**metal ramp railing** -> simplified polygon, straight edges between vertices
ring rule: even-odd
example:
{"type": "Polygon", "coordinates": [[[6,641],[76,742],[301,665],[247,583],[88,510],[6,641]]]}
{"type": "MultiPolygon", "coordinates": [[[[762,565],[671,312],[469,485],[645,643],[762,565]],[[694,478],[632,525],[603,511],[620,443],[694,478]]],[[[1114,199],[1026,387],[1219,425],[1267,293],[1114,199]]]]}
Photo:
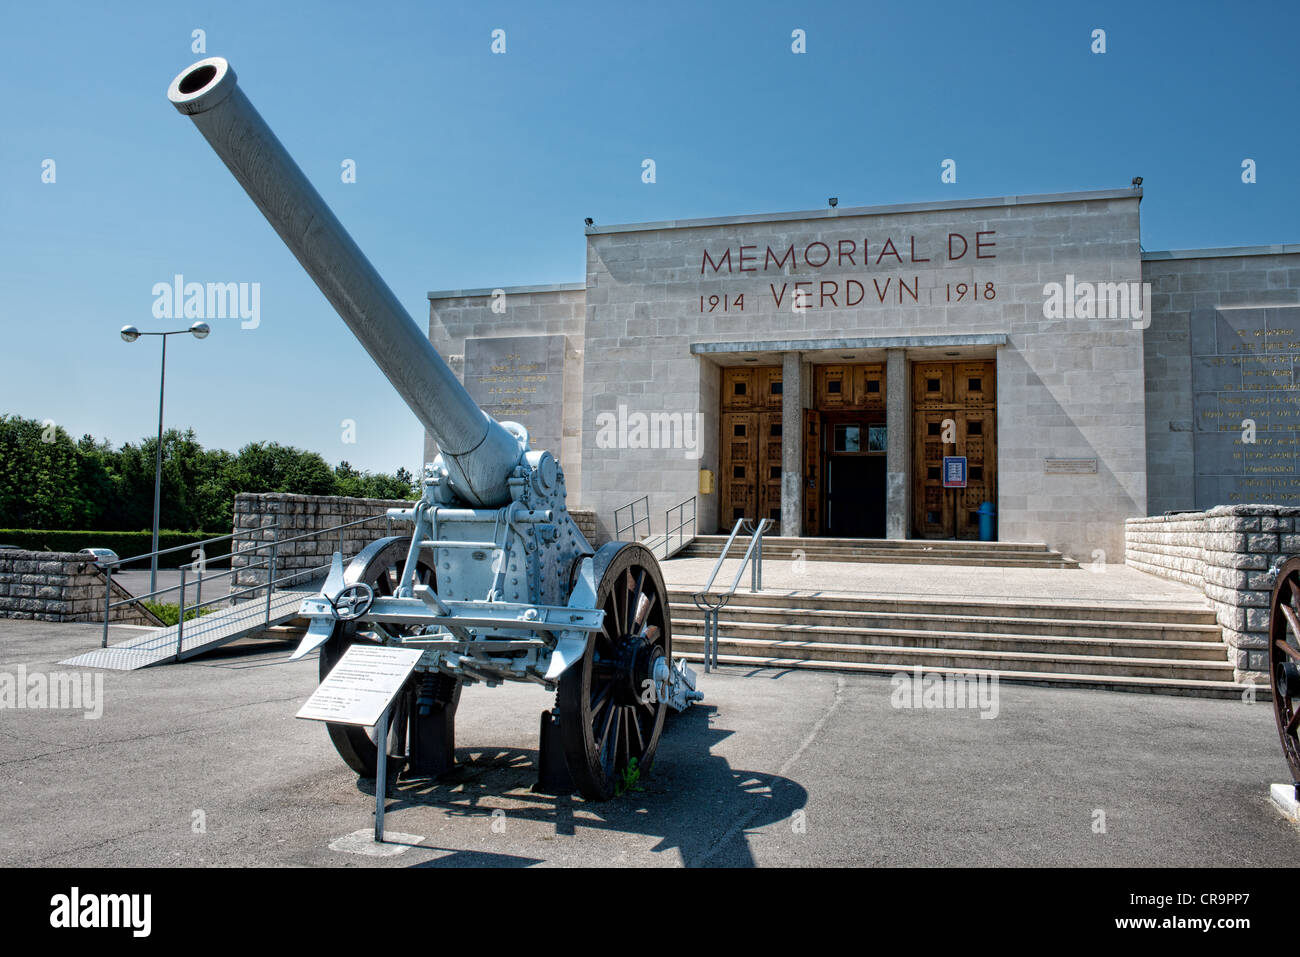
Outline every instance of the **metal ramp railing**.
{"type": "Polygon", "coordinates": [[[259,534],[269,529],[273,531],[273,541],[236,549],[241,532],[157,551],[158,555],[199,547],[200,560],[180,567],[180,584],[112,602],[112,569],[156,557],[152,552],[104,565],[105,579],[104,624],[100,648],[59,663],[116,670],[134,670],[163,662],[184,660],[254,633],[279,625],[296,618],[304,596],[317,592],[330,562],[276,574],[280,547],[323,537],[338,537],[338,550],[347,562],[343,531],[382,520],[391,533],[391,517],[386,513],[281,539],[278,524],[247,530],[259,534]],[[178,623],[108,646],[108,631],[113,609],[179,591],[178,623]],[[266,568],[266,579],[206,601],[202,600],[203,583],[230,576],[234,585],[239,574],[266,568]],[[204,555],[203,546],[229,540],[230,552],[209,561],[204,555]],[[200,610],[246,595],[253,599],[201,615],[200,610]],[[230,569],[214,573],[207,572],[207,563],[229,561],[230,569]],[[250,556],[269,548],[268,558],[248,561],[250,556]],[[196,601],[187,603],[188,588],[196,589],[196,601]],[[198,573],[197,583],[187,581],[190,572],[198,573]],[[246,560],[237,566],[237,557],[246,560]]]}
{"type": "Polygon", "coordinates": [[[721,551],[703,588],[692,596],[696,606],[704,612],[704,662],[706,674],[717,666],[718,628],[719,613],[734,593],[747,565],[751,565],[751,592],[762,592],[762,537],[774,524],[773,519],[765,518],[756,521],[742,518],[737,520],[726,543],[721,551]],[[733,542],[742,528],[750,535],[750,541],[730,586],[726,591],[711,596],[709,592],[733,542]]]}
{"type": "Polygon", "coordinates": [[[661,562],[671,558],[691,543],[696,536],[696,496],[692,496],[665,511],[665,532],[653,535],[649,515],[648,495],[642,497],[614,510],[615,539],[622,541],[625,532],[631,533],[630,540],[642,542],[661,562]],[[643,513],[637,518],[638,505],[643,513]],[[621,513],[628,513],[624,519],[620,519],[621,513]],[[645,533],[638,534],[643,524],[645,533]]]}
{"type": "Polygon", "coordinates": [[[649,536],[651,532],[649,513],[648,496],[643,496],[623,506],[616,508],[614,512],[615,540],[624,541],[624,533],[630,533],[630,541],[640,541],[643,536],[649,536]],[[637,518],[638,505],[643,513],[637,518]],[[644,523],[644,533],[640,533],[640,527],[644,523]],[[624,518],[619,517],[625,513],[624,518]]]}

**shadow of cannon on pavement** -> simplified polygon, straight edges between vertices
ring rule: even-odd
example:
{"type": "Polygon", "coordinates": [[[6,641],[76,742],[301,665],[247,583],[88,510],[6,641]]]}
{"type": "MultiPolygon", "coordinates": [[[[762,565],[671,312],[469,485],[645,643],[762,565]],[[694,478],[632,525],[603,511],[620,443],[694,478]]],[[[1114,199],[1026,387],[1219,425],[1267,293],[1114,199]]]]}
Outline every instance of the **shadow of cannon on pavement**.
{"type": "MultiPolygon", "coordinates": [[[[473,847],[427,847],[452,853],[417,866],[527,866],[541,861],[489,850],[492,821],[541,823],[557,836],[582,838],[584,831],[652,836],[659,839],[650,851],[660,853],[677,850],[684,866],[756,866],[749,845],[749,831],[790,820],[806,803],[807,791],[793,780],[768,772],[733,769],[725,757],[714,752],[714,746],[734,732],[716,724],[716,707],[698,705],[668,719],[651,772],[634,788],[606,803],[588,802],[575,795],[551,796],[531,790],[537,778],[537,750],[513,748],[458,748],[456,769],[440,779],[419,778],[401,779],[389,788],[388,815],[423,806],[441,810],[449,818],[482,819],[483,844],[473,847]]],[[[601,841],[595,854],[583,856],[583,864],[615,863],[622,848],[610,844],[610,860],[602,861],[599,849],[608,845],[601,841]]],[[[357,780],[361,792],[374,795],[374,779],[357,780]]]]}

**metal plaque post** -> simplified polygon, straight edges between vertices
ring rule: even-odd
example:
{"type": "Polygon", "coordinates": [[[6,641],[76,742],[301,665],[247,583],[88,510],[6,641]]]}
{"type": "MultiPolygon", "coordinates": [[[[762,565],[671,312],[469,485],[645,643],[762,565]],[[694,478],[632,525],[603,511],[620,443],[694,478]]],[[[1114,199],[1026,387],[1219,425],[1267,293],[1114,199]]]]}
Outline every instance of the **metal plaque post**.
{"type": "Polygon", "coordinates": [[[374,838],[376,843],[384,843],[384,819],[386,796],[387,766],[387,744],[391,703],[383,712],[376,726],[377,759],[376,774],[376,804],[374,838]]]}

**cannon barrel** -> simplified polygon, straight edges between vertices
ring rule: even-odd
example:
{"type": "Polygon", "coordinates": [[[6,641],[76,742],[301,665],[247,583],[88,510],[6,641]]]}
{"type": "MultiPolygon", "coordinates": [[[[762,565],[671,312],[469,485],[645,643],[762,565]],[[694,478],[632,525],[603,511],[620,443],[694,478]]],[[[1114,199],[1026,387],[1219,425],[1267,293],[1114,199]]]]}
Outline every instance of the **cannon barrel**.
{"type": "Polygon", "coordinates": [[[358,247],[238,86],[235,72],[224,58],[212,57],[193,64],[173,80],[167,96],[180,113],[188,115],[422,424],[437,441],[454,490],[469,506],[498,507],[511,501],[507,482],[524,451],[519,439],[480,408],[358,247]]]}

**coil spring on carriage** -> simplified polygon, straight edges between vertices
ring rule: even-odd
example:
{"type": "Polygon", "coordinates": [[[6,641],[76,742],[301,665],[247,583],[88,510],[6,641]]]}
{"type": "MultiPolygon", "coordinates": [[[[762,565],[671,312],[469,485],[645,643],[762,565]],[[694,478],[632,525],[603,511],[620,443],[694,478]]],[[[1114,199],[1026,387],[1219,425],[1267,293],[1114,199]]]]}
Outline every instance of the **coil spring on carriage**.
{"type": "Polygon", "coordinates": [[[441,673],[424,673],[421,678],[416,704],[419,716],[427,716],[432,712],[435,705],[446,705],[452,701],[458,679],[441,673]]]}

